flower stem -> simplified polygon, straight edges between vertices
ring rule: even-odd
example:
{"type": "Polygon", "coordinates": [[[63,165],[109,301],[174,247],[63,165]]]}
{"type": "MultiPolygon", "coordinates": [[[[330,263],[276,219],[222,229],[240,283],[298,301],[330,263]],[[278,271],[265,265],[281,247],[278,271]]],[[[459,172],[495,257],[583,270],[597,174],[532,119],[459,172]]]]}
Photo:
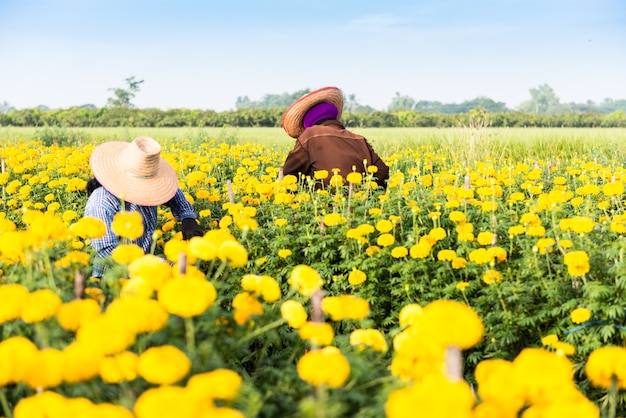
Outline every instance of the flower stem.
{"type": "Polygon", "coordinates": [[[283,318],[274,321],[262,327],[257,329],[253,332],[252,333],[248,333],[243,339],[242,337],[242,341],[247,341],[256,337],[264,333],[281,325],[287,321],[283,318]]]}
{"type": "Polygon", "coordinates": [[[316,411],[316,418],[325,418],[326,414],[326,410],[327,396],[325,386],[324,384],[320,384],[320,385],[316,387],[316,402],[317,406],[316,411]]]}
{"type": "Polygon", "coordinates": [[[192,317],[186,317],[185,320],[186,338],[187,344],[187,348],[189,355],[193,360],[196,356],[195,334],[195,330],[192,317]]]}
{"type": "Polygon", "coordinates": [[[3,411],[6,418],[13,418],[11,409],[10,408],[6,397],[5,388],[0,388],[0,402],[2,406],[3,411]]]}
{"type": "Polygon", "coordinates": [[[609,405],[608,418],[616,418],[617,398],[618,391],[617,386],[617,378],[614,373],[611,378],[611,385],[609,389],[608,398],[609,405]]]}

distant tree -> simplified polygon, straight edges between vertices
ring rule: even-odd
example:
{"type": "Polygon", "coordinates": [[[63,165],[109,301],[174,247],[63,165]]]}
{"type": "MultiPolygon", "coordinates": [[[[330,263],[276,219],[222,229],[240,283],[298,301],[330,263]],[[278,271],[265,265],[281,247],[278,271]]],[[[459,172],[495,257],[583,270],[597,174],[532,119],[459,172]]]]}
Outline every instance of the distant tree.
{"type": "Polygon", "coordinates": [[[261,101],[250,100],[248,96],[239,96],[236,100],[236,109],[257,109],[261,108],[266,109],[287,107],[302,96],[311,92],[308,88],[303,90],[300,90],[293,93],[271,94],[266,94],[261,101]]]}
{"type": "Polygon", "coordinates": [[[107,106],[111,108],[124,108],[128,109],[136,107],[130,102],[136,95],[140,90],[140,86],[145,80],[136,80],[134,76],[126,78],[127,88],[114,88],[108,89],[114,92],[114,97],[109,98],[107,101],[107,106]]]}
{"type": "Polygon", "coordinates": [[[82,104],[84,105],[75,106],[75,108],[80,109],[85,109],[94,110],[98,108],[93,104],[82,104]]]}
{"type": "Polygon", "coordinates": [[[546,115],[550,115],[558,113],[562,110],[562,106],[560,105],[559,100],[554,91],[548,84],[544,84],[530,89],[531,99],[522,103],[519,107],[519,110],[523,112],[546,115]]]}
{"type": "Polygon", "coordinates": [[[414,99],[409,96],[404,95],[400,95],[400,93],[396,92],[394,97],[391,103],[388,107],[388,111],[391,112],[399,110],[413,110],[416,103],[414,99]]]}
{"type": "Polygon", "coordinates": [[[10,112],[10,111],[14,109],[7,101],[4,101],[0,103],[0,113],[6,114],[10,112]]]}

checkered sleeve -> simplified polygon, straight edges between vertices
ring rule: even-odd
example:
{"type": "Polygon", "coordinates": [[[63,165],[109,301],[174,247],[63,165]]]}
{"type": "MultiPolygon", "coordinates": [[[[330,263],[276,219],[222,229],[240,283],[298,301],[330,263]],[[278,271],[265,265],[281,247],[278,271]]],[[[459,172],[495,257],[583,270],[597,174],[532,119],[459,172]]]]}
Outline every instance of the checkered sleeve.
{"type": "Polygon", "coordinates": [[[173,217],[179,222],[187,218],[197,219],[197,216],[193,207],[190,203],[185,196],[183,191],[179,188],[173,198],[164,205],[170,207],[173,217]]]}
{"type": "Polygon", "coordinates": [[[86,204],[84,216],[98,219],[106,225],[106,233],[104,237],[91,240],[91,244],[96,251],[96,257],[105,257],[112,254],[119,241],[119,237],[113,232],[111,227],[114,216],[120,209],[120,204],[118,199],[103,187],[99,187],[91,194],[86,204]]]}

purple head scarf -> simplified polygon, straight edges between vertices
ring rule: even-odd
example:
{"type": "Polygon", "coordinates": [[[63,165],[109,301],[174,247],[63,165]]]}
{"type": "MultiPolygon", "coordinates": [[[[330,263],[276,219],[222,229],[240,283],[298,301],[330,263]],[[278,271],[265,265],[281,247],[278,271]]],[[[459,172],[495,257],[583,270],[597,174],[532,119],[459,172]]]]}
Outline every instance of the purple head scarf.
{"type": "Polygon", "coordinates": [[[336,106],[330,103],[326,102],[322,102],[315,105],[308,110],[304,116],[303,121],[304,128],[308,128],[314,125],[319,121],[323,119],[336,119],[338,115],[338,110],[336,106]]]}

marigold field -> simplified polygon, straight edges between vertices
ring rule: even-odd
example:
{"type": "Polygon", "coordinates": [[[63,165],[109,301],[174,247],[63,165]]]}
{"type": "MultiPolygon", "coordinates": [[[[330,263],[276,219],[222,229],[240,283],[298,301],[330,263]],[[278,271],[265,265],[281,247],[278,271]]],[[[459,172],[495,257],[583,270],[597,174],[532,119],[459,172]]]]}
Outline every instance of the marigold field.
{"type": "MultiPolygon", "coordinates": [[[[334,173],[317,172],[314,179],[283,176],[279,168],[292,144],[202,133],[157,138],[163,147],[162,154],[178,172],[180,185],[195,208],[205,235],[185,242],[172,215],[162,206],[153,254],[145,254],[130,240],[142,227],[140,219],[120,214],[113,224],[121,239],[101,280],[91,278],[93,252],[88,241],[103,234],[103,224],[83,216],[91,150],[104,138],[76,136],[53,140],[34,135],[17,139],[0,136],[0,334],[0,415],[9,418],[64,417],[140,418],[175,417],[472,417],[613,417],[626,415],[626,286],[624,181],[624,130],[563,132],[557,139],[551,131],[530,142],[518,141],[519,130],[501,141],[501,133],[476,125],[451,136],[448,130],[430,130],[427,139],[381,140],[367,136],[392,170],[387,188],[377,187],[372,173],[342,173],[328,189],[315,189],[315,182],[334,173]]],[[[135,134],[119,131],[125,141],[135,134]]]]}

